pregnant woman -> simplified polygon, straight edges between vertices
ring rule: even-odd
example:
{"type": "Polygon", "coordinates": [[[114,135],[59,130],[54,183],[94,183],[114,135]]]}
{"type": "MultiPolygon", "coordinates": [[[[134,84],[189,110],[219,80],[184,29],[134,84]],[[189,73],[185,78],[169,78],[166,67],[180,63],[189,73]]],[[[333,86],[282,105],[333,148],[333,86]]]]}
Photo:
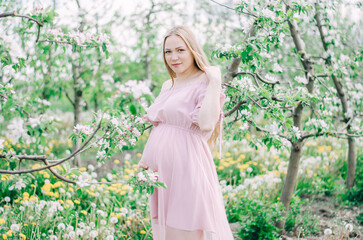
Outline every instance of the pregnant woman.
{"type": "Polygon", "coordinates": [[[146,119],[154,125],[138,166],[138,171],[149,168],[159,173],[159,180],[167,185],[167,189],[162,188],[156,189],[149,199],[153,236],[154,240],[232,240],[233,236],[226,217],[225,208],[216,170],[210,148],[215,142],[222,129],[223,114],[222,109],[225,97],[221,87],[221,73],[218,67],[211,67],[203,51],[197,42],[195,36],[187,27],[178,26],[171,29],[164,38],[163,47],[163,58],[171,79],[164,83],[160,93],[151,106],[147,110],[146,119]]]}

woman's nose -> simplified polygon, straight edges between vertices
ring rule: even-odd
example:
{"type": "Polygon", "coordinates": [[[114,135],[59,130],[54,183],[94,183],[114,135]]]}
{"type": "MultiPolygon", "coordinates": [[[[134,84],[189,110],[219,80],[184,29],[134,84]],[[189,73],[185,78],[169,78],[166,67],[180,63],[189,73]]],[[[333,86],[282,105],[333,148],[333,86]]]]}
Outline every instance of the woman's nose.
{"type": "Polygon", "coordinates": [[[177,60],[179,57],[177,53],[172,53],[171,59],[173,60],[177,60]]]}

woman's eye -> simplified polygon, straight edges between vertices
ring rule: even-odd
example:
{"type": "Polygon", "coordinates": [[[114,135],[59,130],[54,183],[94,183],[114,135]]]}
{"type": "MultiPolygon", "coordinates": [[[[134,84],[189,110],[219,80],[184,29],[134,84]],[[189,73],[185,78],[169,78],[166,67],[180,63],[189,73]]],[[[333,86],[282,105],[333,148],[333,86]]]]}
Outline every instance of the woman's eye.
{"type": "Polygon", "coordinates": [[[184,51],[184,49],[180,49],[178,50],[179,52],[184,51]]]}
{"type": "Polygon", "coordinates": [[[170,51],[165,51],[165,53],[170,53],[170,51]]]}

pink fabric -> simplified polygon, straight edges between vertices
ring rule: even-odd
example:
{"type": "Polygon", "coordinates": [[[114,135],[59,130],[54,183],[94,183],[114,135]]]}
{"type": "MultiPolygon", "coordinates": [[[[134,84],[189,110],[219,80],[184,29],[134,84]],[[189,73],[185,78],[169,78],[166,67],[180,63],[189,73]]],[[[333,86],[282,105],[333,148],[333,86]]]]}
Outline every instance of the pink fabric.
{"type": "MultiPolygon", "coordinates": [[[[215,166],[207,141],[213,132],[204,132],[200,130],[197,120],[199,111],[207,89],[208,83],[205,78],[204,81],[192,82],[174,87],[161,92],[147,111],[146,120],[150,122],[155,126],[152,130],[142,156],[142,162],[159,173],[159,181],[165,182],[168,188],[156,189],[154,193],[149,197],[150,211],[152,222],[153,240],[232,240],[233,236],[227,220],[223,199],[215,166]]],[[[225,95],[222,91],[220,98],[221,107],[225,100],[225,95]]],[[[224,119],[221,109],[220,120],[224,119]]]]}

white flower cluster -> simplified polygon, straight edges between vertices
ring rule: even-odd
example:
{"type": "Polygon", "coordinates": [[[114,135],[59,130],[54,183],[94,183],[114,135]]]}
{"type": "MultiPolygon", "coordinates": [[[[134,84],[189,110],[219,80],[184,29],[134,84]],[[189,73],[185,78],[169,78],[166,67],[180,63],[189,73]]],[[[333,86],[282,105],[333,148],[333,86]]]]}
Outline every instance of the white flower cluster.
{"type": "Polygon", "coordinates": [[[144,173],[142,171],[137,174],[137,177],[139,181],[145,181],[152,180],[150,181],[155,182],[157,181],[159,176],[158,173],[153,171],[154,170],[149,169],[146,171],[147,175],[148,176],[144,175],[144,173]]]}
{"type": "Polygon", "coordinates": [[[91,134],[93,131],[93,129],[88,125],[77,124],[74,128],[73,132],[81,132],[87,135],[87,136],[91,134]]]}
{"type": "Polygon", "coordinates": [[[327,131],[329,126],[328,125],[324,120],[312,118],[313,119],[309,119],[306,123],[305,126],[315,128],[313,129],[318,129],[320,127],[323,131],[327,131]]]}
{"type": "Polygon", "coordinates": [[[250,78],[246,76],[244,77],[242,77],[241,80],[239,80],[236,78],[233,79],[231,83],[232,86],[236,88],[241,90],[241,92],[254,92],[257,90],[252,82],[251,78],[250,78]]]}
{"type": "Polygon", "coordinates": [[[281,66],[277,63],[274,63],[273,68],[273,72],[282,72],[283,70],[281,66]]]}
{"type": "Polygon", "coordinates": [[[5,134],[6,137],[9,138],[13,139],[13,142],[16,143],[18,142],[20,138],[24,138],[22,139],[28,144],[35,141],[35,137],[31,138],[27,133],[23,126],[24,124],[24,120],[21,118],[13,118],[9,124],[8,124],[6,133],[5,134]]]}
{"type": "Polygon", "coordinates": [[[110,43],[109,36],[103,33],[99,34],[98,36],[94,34],[87,32],[82,32],[78,31],[76,32],[72,32],[68,34],[63,33],[61,29],[60,28],[56,29],[52,29],[48,30],[48,34],[53,35],[55,41],[63,41],[65,37],[66,38],[70,38],[75,40],[74,41],[79,45],[89,44],[93,41],[94,41],[98,43],[104,43],[108,44],[110,43]]]}
{"type": "Polygon", "coordinates": [[[152,95],[152,94],[148,85],[144,81],[130,80],[123,84],[120,84],[116,86],[120,91],[121,92],[127,95],[130,94],[132,94],[135,99],[139,99],[141,96],[146,94],[148,95],[152,95]]]}
{"type": "Polygon", "coordinates": [[[295,135],[297,139],[300,139],[301,137],[301,132],[299,128],[295,126],[292,126],[292,131],[294,135],[295,135]]]}
{"type": "Polygon", "coordinates": [[[297,76],[293,79],[299,83],[306,84],[308,84],[308,79],[305,77],[297,76]]]}
{"type": "Polygon", "coordinates": [[[268,9],[269,8],[264,8],[261,12],[261,14],[260,15],[266,18],[269,18],[274,21],[276,20],[276,14],[275,12],[268,9]]]}

